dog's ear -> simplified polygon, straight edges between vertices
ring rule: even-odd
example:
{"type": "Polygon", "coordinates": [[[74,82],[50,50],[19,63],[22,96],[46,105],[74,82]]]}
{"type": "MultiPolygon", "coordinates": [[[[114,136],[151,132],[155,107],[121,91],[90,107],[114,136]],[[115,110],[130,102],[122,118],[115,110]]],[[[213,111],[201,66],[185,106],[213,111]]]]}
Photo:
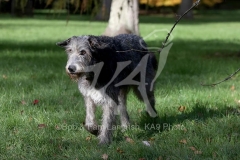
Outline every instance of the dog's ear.
{"type": "Polygon", "coordinates": [[[90,48],[90,49],[94,51],[99,50],[103,50],[109,47],[109,45],[103,42],[103,39],[102,41],[101,37],[89,36],[88,41],[90,48]]]}
{"type": "Polygon", "coordinates": [[[95,49],[99,48],[100,45],[97,39],[98,38],[92,37],[94,36],[89,36],[88,41],[90,48],[94,50],[95,49]]]}
{"type": "Polygon", "coordinates": [[[69,43],[71,39],[72,38],[70,38],[66,40],[61,42],[57,42],[56,45],[62,47],[66,47],[69,43]]]}

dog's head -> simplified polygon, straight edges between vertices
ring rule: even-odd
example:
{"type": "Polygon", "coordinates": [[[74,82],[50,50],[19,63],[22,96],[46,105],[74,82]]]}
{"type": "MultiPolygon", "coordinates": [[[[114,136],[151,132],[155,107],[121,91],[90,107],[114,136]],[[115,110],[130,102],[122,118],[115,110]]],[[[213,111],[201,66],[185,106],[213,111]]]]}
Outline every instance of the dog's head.
{"type": "Polygon", "coordinates": [[[87,67],[94,64],[94,61],[97,56],[98,55],[96,55],[99,48],[101,48],[101,44],[95,36],[74,36],[64,41],[56,43],[58,46],[65,48],[65,50],[68,56],[68,59],[66,67],[66,71],[69,76],[73,79],[78,79],[82,72],[87,72],[87,67]]]}

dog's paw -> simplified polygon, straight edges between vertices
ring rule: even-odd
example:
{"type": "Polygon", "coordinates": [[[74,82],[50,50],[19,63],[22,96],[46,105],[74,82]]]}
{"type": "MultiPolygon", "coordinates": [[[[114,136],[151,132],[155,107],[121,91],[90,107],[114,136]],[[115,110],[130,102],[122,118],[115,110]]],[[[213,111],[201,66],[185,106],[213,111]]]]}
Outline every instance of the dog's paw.
{"type": "Polygon", "coordinates": [[[84,121],[83,124],[83,125],[86,130],[90,133],[96,136],[98,136],[99,135],[100,127],[99,125],[94,125],[96,124],[92,125],[86,125],[84,121]]]}
{"type": "Polygon", "coordinates": [[[99,142],[98,146],[99,145],[109,145],[111,142],[111,138],[110,134],[103,134],[103,132],[100,132],[102,133],[98,136],[99,142]]]}
{"type": "Polygon", "coordinates": [[[97,144],[100,146],[108,146],[110,144],[110,140],[99,140],[101,141],[97,144]]]}
{"type": "Polygon", "coordinates": [[[151,115],[146,111],[145,110],[142,114],[143,117],[155,119],[159,118],[159,117],[156,113],[151,115]]]}
{"type": "Polygon", "coordinates": [[[130,126],[130,122],[126,122],[122,124],[121,123],[121,127],[122,131],[124,131],[128,130],[130,126]]]}

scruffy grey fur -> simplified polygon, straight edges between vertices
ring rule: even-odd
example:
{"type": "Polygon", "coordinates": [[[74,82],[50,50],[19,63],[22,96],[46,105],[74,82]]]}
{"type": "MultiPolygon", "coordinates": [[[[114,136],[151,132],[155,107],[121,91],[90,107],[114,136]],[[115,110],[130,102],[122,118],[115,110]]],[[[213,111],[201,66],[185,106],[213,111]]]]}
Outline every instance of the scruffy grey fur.
{"type": "Polygon", "coordinates": [[[98,135],[100,145],[101,144],[107,144],[111,142],[112,133],[111,129],[115,120],[115,113],[119,111],[120,115],[121,126],[126,129],[129,125],[129,118],[126,107],[126,97],[128,92],[131,87],[140,100],[143,100],[146,104],[146,110],[151,117],[156,117],[157,113],[155,107],[154,91],[150,91],[150,85],[155,75],[155,71],[157,67],[157,62],[155,56],[147,50],[146,43],[139,36],[128,34],[123,34],[114,37],[100,36],[74,36],[62,42],[58,42],[57,45],[65,48],[68,56],[68,59],[66,67],[66,71],[70,77],[78,82],[78,87],[84,98],[86,110],[85,128],[93,134],[98,135]],[[98,125],[95,119],[96,104],[102,106],[103,113],[102,118],[102,126],[98,125]],[[136,70],[139,69],[139,71],[146,70],[142,84],[138,83],[142,80],[141,73],[135,76],[125,84],[119,85],[123,81],[136,70]],[[144,97],[141,91],[146,91],[146,97],[144,97]],[[119,73],[116,71],[120,68],[119,73]],[[144,59],[146,63],[144,64],[144,59]]]}

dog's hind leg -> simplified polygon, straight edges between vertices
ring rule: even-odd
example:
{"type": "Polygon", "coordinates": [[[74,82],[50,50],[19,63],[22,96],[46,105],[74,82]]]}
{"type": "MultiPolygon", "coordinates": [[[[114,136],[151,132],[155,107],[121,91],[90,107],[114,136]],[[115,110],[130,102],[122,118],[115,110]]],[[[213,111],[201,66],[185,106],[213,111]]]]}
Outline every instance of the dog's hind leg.
{"type": "Polygon", "coordinates": [[[90,97],[84,97],[86,109],[86,116],[84,124],[85,129],[89,131],[91,133],[95,135],[98,135],[99,129],[99,128],[95,119],[95,114],[96,106],[93,101],[90,97]]]}
{"type": "Polygon", "coordinates": [[[120,115],[120,119],[122,128],[125,129],[130,125],[129,118],[129,116],[127,112],[126,103],[126,98],[127,90],[123,89],[121,89],[118,98],[119,101],[118,108],[120,115]]]}
{"type": "Polygon", "coordinates": [[[148,113],[151,117],[156,117],[157,116],[157,112],[155,108],[155,100],[154,93],[149,91],[148,93],[147,91],[148,103],[147,101],[146,103],[147,99],[146,101],[144,99],[144,101],[146,104],[146,109],[148,113]]]}
{"type": "Polygon", "coordinates": [[[112,130],[113,124],[115,120],[114,108],[118,106],[117,105],[110,97],[108,101],[108,102],[102,106],[103,111],[102,120],[102,124],[99,136],[98,137],[100,141],[99,144],[109,144],[111,142],[112,130]]]}
{"type": "Polygon", "coordinates": [[[137,96],[142,102],[143,100],[146,105],[146,110],[149,115],[149,116],[154,117],[158,116],[157,115],[157,112],[155,108],[155,101],[154,92],[149,90],[148,87],[149,89],[148,84],[145,89],[144,87],[144,90],[139,91],[137,87],[135,87],[137,86],[133,87],[133,90],[136,96],[137,96]]]}

